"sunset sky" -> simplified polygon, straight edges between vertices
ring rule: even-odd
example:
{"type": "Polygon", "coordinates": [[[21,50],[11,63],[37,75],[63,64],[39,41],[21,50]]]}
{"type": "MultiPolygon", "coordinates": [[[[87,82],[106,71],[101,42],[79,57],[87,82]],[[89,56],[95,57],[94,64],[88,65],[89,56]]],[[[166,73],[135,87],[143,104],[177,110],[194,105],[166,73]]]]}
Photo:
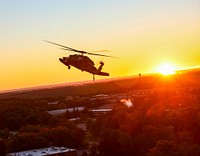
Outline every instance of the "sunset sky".
{"type": "MultiPolygon", "coordinates": [[[[120,59],[105,58],[93,56],[91,57],[97,66],[99,61],[103,60],[105,64],[103,71],[111,73],[109,78],[136,75],[139,73],[153,73],[162,64],[167,62],[179,69],[192,67],[200,64],[200,0],[99,0],[4,0],[0,0],[0,53],[0,91],[19,88],[80,81],[92,80],[92,75],[88,73],[80,71],[72,67],[69,71],[64,65],[59,62],[59,57],[68,56],[72,52],[63,51],[57,46],[46,43],[42,40],[48,40],[68,46],[77,49],[88,51],[106,49],[112,51],[103,54],[116,56],[120,59]]],[[[104,77],[96,76],[96,79],[104,79],[109,77],[104,77]]]]}

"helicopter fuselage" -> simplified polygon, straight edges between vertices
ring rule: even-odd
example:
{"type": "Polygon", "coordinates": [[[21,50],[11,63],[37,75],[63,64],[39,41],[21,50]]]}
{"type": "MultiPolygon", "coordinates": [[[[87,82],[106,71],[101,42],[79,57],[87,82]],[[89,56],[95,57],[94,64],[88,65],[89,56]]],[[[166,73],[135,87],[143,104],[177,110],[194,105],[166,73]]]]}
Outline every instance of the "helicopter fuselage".
{"type": "Polygon", "coordinates": [[[109,73],[103,72],[101,72],[101,70],[104,64],[102,63],[104,62],[101,62],[99,67],[98,70],[95,66],[94,62],[88,57],[87,56],[74,54],[75,55],[69,55],[69,57],[65,57],[59,58],[60,62],[61,62],[65,65],[69,67],[68,68],[69,70],[71,66],[72,66],[83,71],[85,71],[94,75],[109,76],[109,73]]]}

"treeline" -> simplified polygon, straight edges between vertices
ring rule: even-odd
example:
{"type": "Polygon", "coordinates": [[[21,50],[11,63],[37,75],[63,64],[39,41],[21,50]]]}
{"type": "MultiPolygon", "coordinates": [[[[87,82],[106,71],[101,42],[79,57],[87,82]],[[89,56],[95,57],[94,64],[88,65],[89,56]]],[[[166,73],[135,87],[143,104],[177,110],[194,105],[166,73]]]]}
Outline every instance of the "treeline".
{"type": "MultiPolygon", "coordinates": [[[[127,92],[132,90],[147,89],[157,88],[163,87],[163,84],[167,85],[166,84],[166,77],[163,78],[163,76],[158,74],[153,74],[151,75],[146,75],[139,77],[135,76],[131,77],[115,79],[114,80],[97,82],[79,85],[66,86],[58,87],[54,87],[50,88],[48,87],[43,89],[29,90],[22,92],[16,92],[4,93],[0,94],[0,98],[2,99],[9,98],[27,98],[32,99],[33,97],[36,98],[60,97],[65,97],[66,95],[73,96],[92,96],[96,94],[100,94],[102,93],[107,94],[120,93],[127,92]]],[[[199,81],[198,81],[200,77],[200,70],[194,70],[192,71],[184,71],[183,73],[172,75],[170,79],[167,83],[172,86],[177,87],[200,87],[199,81]]]]}
{"type": "Polygon", "coordinates": [[[196,92],[190,94],[186,91],[176,95],[173,90],[159,90],[147,98],[135,98],[134,107],[130,108],[122,107],[114,109],[112,112],[99,116],[95,121],[87,125],[93,135],[99,138],[99,144],[97,148],[101,156],[131,156],[129,155],[139,156],[199,156],[200,154],[200,94],[196,92]]]}

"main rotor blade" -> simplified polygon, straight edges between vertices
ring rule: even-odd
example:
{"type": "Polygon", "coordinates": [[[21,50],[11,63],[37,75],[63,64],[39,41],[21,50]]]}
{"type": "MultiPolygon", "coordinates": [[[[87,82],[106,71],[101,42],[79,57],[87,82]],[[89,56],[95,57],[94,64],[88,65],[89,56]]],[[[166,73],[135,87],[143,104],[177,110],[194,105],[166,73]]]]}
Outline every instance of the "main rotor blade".
{"type": "Polygon", "coordinates": [[[62,47],[63,50],[65,50],[77,52],[82,54],[86,54],[100,56],[108,57],[113,58],[117,58],[112,56],[99,54],[95,53],[92,53],[84,51],[74,49],[70,47],[65,46],[60,44],[55,43],[50,41],[44,40],[45,42],[56,45],[62,47]]]}
{"type": "Polygon", "coordinates": [[[112,52],[109,50],[96,50],[94,51],[89,51],[91,52],[95,52],[93,53],[100,52],[112,52]]]}
{"type": "Polygon", "coordinates": [[[80,51],[75,49],[59,44],[55,43],[50,41],[44,40],[45,42],[56,45],[62,47],[66,50],[78,52],[80,51]]]}
{"type": "Polygon", "coordinates": [[[87,52],[85,53],[91,55],[101,56],[113,58],[117,58],[112,56],[100,54],[87,52]]]}

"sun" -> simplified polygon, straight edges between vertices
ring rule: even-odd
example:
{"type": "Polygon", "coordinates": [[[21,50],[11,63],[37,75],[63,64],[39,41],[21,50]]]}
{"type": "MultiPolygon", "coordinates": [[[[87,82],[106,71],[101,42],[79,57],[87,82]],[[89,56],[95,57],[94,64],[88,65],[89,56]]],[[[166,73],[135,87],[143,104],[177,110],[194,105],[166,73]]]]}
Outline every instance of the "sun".
{"type": "Polygon", "coordinates": [[[158,72],[164,75],[170,75],[175,73],[175,68],[172,64],[168,63],[163,63],[165,64],[162,64],[158,67],[157,72],[158,72]]]}

